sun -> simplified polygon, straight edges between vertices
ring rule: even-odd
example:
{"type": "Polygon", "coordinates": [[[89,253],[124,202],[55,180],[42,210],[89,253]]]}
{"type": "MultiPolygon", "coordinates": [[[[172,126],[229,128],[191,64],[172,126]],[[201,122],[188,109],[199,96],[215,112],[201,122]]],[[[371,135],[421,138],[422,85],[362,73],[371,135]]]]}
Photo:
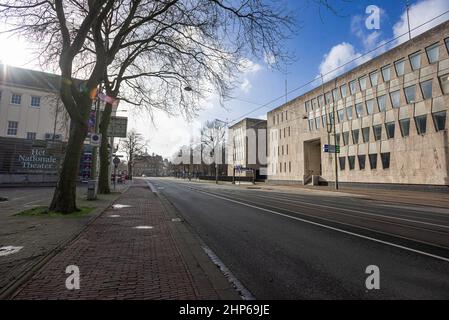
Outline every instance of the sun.
{"type": "Polygon", "coordinates": [[[2,48],[0,51],[0,62],[6,64],[19,67],[24,66],[30,67],[30,66],[34,65],[32,55],[29,47],[25,41],[13,35],[3,34],[0,33],[0,41],[2,48]]]}

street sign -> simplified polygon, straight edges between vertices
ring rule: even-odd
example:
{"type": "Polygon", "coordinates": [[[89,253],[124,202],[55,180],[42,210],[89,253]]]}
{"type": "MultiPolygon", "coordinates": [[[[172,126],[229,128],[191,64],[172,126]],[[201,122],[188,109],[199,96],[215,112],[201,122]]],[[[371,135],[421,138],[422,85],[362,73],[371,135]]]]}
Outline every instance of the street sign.
{"type": "Polygon", "coordinates": [[[101,134],[98,134],[94,133],[90,135],[90,144],[95,147],[99,147],[101,144],[101,134]]]}
{"type": "Polygon", "coordinates": [[[121,162],[119,158],[116,156],[115,158],[114,156],[113,163],[115,166],[115,167],[119,167],[118,166],[120,163],[121,162]]]}
{"type": "Polygon", "coordinates": [[[108,127],[108,134],[106,134],[110,137],[113,137],[126,138],[127,128],[127,121],[128,121],[127,117],[120,117],[112,116],[108,127]]]}
{"type": "Polygon", "coordinates": [[[323,147],[323,152],[326,153],[340,153],[340,147],[338,144],[337,146],[333,145],[324,144],[323,147]]]}

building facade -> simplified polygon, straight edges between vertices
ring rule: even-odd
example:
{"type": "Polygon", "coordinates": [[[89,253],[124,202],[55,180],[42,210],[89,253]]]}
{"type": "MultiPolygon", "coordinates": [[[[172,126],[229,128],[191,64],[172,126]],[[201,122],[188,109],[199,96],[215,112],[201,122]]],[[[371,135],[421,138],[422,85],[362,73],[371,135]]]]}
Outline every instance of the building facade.
{"type": "Polygon", "coordinates": [[[0,137],[17,138],[32,140],[49,140],[64,141],[68,140],[69,120],[68,115],[59,97],[59,81],[60,77],[57,75],[9,66],[0,64],[0,137]]]}
{"type": "Polygon", "coordinates": [[[313,176],[319,176],[323,182],[334,182],[338,173],[339,181],[347,183],[386,183],[449,186],[449,148],[447,124],[449,96],[449,22],[446,22],[410,40],[336,78],[269,112],[267,116],[268,124],[268,181],[308,183],[313,176]],[[340,152],[335,159],[335,154],[322,152],[324,144],[340,146],[340,152]]]}
{"type": "MultiPolygon", "coordinates": [[[[266,141],[267,121],[259,119],[246,118],[230,127],[228,131],[228,176],[234,176],[234,168],[243,168],[255,170],[257,176],[260,177],[266,176],[266,168],[267,164],[266,153],[266,141]]],[[[236,170],[235,175],[238,176],[246,176],[251,174],[250,171],[242,170],[236,170]]]]}

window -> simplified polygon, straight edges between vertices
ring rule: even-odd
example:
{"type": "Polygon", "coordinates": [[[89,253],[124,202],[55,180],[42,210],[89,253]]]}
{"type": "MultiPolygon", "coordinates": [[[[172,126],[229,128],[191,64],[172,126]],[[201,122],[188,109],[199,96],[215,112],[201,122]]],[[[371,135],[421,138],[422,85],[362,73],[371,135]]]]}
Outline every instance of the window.
{"type": "Polygon", "coordinates": [[[287,122],[288,118],[288,111],[289,110],[285,111],[285,119],[287,122]]]}
{"type": "Polygon", "coordinates": [[[343,141],[344,145],[349,145],[349,132],[343,132],[343,141]]]}
{"type": "Polygon", "coordinates": [[[352,131],[353,143],[356,144],[360,143],[359,142],[359,129],[355,129],[353,130],[352,131]]]}
{"type": "Polygon", "coordinates": [[[340,169],[341,171],[345,170],[346,158],[344,157],[339,157],[339,161],[340,169]]]}
{"type": "Polygon", "coordinates": [[[310,101],[306,101],[305,104],[305,109],[307,113],[310,111],[311,111],[311,103],[310,101]]]}
{"type": "Polygon", "coordinates": [[[425,100],[428,99],[432,98],[432,88],[433,80],[426,80],[428,81],[421,82],[420,85],[423,97],[425,100]]]}
{"type": "Polygon", "coordinates": [[[332,125],[334,124],[334,114],[333,113],[329,113],[329,124],[332,125]]]}
{"type": "Polygon", "coordinates": [[[325,95],[326,104],[330,104],[331,102],[331,93],[329,92],[328,91],[325,95]]]}
{"type": "Polygon", "coordinates": [[[350,89],[350,91],[351,95],[355,94],[357,89],[356,86],[356,81],[354,80],[349,83],[350,89]]]}
{"type": "Polygon", "coordinates": [[[439,44],[437,43],[427,48],[426,49],[427,56],[428,58],[429,64],[432,64],[437,62],[439,58],[439,44]]]}
{"type": "Polygon", "coordinates": [[[406,100],[408,104],[413,103],[416,101],[416,87],[417,86],[414,85],[404,88],[405,96],[406,96],[406,100]]]}
{"type": "Polygon", "coordinates": [[[314,110],[318,108],[317,101],[317,99],[313,99],[312,102],[312,110],[314,110]]]}
{"type": "Polygon", "coordinates": [[[322,107],[326,104],[324,104],[324,99],[323,95],[320,95],[318,98],[318,103],[320,107],[322,107]]]}
{"type": "Polygon", "coordinates": [[[448,52],[449,52],[449,38],[446,38],[445,40],[445,44],[448,52]]]}
{"type": "Polygon", "coordinates": [[[439,78],[442,92],[445,94],[449,94],[449,74],[445,74],[447,75],[444,75],[439,78]]]}
{"type": "Polygon", "coordinates": [[[354,170],[355,166],[355,156],[348,156],[349,169],[352,170],[354,170]]]}
{"type": "MultiPolygon", "coordinates": [[[[273,116],[273,125],[277,124],[276,123],[276,118],[277,117],[273,116]]],[[[307,112],[307,109],[306,110],[307,112]]]]}
{"type": "Polygon", "coordinates": [[[383,67],[381,70],[383,78],[384,81],[387,82],[385,81],[390,81],[391,77],[391,70],[390,65],[383,67]]]}
{"type": "Polygon", "coordinates": [[[17,135],[18,123],[17,121],[8,121],[7,135],[17,135]]]}
{"type": "Polygon", "coordinates": [[[411,65],[413,71],[418,70],[421,66],[421,55],[420,51],[409,56],[411,65]]]}
{"type": "Polygon", "coordinates": [[[385,123],[386,132],[388,140],[389,139],[394,139],[395,133],[395,123],[394,121],[392,122],[385,123]]]}
{"type": "Polygon", "coordinates": [[[410,119],[401,119],[400,121],[399,119],[399,124],[401,132],[402,137],[406,137],[409,136],[410,123],[410,119]]]}
{"type": "Polygon", "coordinates": [[[389,152],[387,153],[381,153],[381,157],[382,165],[383,169],[388,169],[390,166],[390,154],[389,152]]]}
{"type": "Polygon", "coordinates": [[[36,138],[36,132],[27,132],[27,139],[30,140],[35,140],[36,138]]]}
{"type": "Polygon", "coordinates": [[[366,128],[362,128],[363,143],[364,142],[369,142],[370,130],[370,128],[368,127],[366,128]]]}
{"type": "Polygon", "coordinates": [[[363,90],[361,91],[366,90],[367,82],[367,78],[368,77],[364,76],[360,78],[359,81],[360,89],[363,90]]]}
{"type": "Polygon", "coordinates": [[[323,128],[327,128],[327,117],[328,116],[324,115],[323,114],[322,119],[323,128]]]}
{"type": "Polygon", "coordinates": [[[360,170],[364,170],[365,169],[366,155],[358,155],[359,167],[360,170]]]}
{"type": "Polygon", "coordinates": [[[342,110],[338,110],[338,118],[339,122],[345,121],[344,120],[345,109],[340,109],[342,110]]]}
{"type": "Polygon", "coordinates": [[[369,158],[370,168],[373,169],[377,169],[377,154],[369,154],[369,158]]]}
{"type": "Polygon", "coordinates": [[[375,125],[374,127],[373,125],[373,130],[375,141],[381,140],[382,134],[382,125],[375,125]]]}
{"type": "Polygon", "coordinates": [[[421,115],[423,116],[419,116],[415,117],[415,122],[418,134],[422,135],[426,133],[426,127],[427,115],[421,115]]]}
{"type": "Polygon", "coordinates": [[[439,112],[433,113],[433,118],[435,126],[436,131],[438,131],[445,130],[446,118],[446,111],[441,111],[439,112]]]}
{"type": "Polygon", "coordinates": [[[397,91],[391,92],[390,95],[391,101],[393,108],[398,108],[400,105],[400,92],[398,89],[397,91]]]}
{"type": "Polygon", "coordinates": [[[353,119],[353,115],[352,106],[346,108],[347,118],[348,120],[352,120],[353,119]]]}
{"type": "Polygon", "coordinates": [[[291,172],[291,161],[289,161],[289,172],[291,172]]]}
{"type": "Polygon", "coordinates": [[[40,107],[40,103],[41,97],[37,96],[32,96],[31,99],[31,106],[34,107],[40,107]]]}
{"type": "Polygon", "coordinates": [[[316,129],[320,129],[320,117],[316,117],[315,119],[315,123],[316,129]]]}
{"type": "Polygon", "coordinates": [[[374,113],[374,100],[372,99],[368,100],[366,102],[367,109],[367,112],[369,115],[374,113]]]}
{"type": "Polygon", "coordinates": [[[347,96],[347,85],[345,85],[347,84],[343,85],[340,87],[341,93],[341,97],[344,98],[347,96]]]}
{"type": "Polygon", "coordinates": [[[360,103],[356,104],[356,113],[358,118],[362,117],[364,114],[364,108],[363,103],[360,103]]]}
{"type": "Polygon", "coordinates": [[[399,77],[403,75],[404,75],[405,71],[405,61],[403,58],[402,60],[396,61],[395,64],[395,68],[397,76],[399,77]]]}
{"type": "Polygon", "coordinates": [[[384,96],[380,96],[376,99],[378,100],[379,111],[382,112],[386,110],[386,95],[382,95],[384,96]]]}
{"type": "Polygon", "coordinates": [[[336,135],[335,133],[335,137],[336,145],[340,145],[340,133],[337,133],[336,135]]]}
{"type": "Polygon", "coordinates": [[[370,74],[370,78],[371,86],[377,86],[378,82],[378,72],[376,71],[371,73],[370,74]]]}
{"type": "Polygon", "coordinates": [[[308,121],[309,125],[309,130],[312,131],[313,129],[313,123],[314,123],[313,119],[309,119],[308,121]]]}
{"type": "Polygon", "coordinates": [[[338,89],[333,89],[332,92],[332,94],[334,102],[338,100],[339,99],[338,94],[338,89]]]}
{"type": "Polygon", "coordinates": [[[23,97],[19,94],[12,94],[11,99],[11,104],[13,104],[20,105],[21,103],[21,97],[23,97]]]}

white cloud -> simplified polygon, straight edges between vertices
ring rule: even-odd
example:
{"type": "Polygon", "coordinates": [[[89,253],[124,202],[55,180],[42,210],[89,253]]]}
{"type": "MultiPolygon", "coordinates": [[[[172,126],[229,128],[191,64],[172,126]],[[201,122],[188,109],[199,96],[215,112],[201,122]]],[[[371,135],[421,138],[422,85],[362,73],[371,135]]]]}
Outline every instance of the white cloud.
{"type": "Polygon", "coordinates": [[[249,93],[250,89],[251,91],[252,86],[251,82],[246,78],[245,78],[240,87],[241,90],[246,93],[249,93]]]}
{"type": "Polygon", "coordinates": [[[242,72],[242,73],[247,74],[252,73],[256,73],[262,69],[262,67],[260,64],[256,63],[249,59],[245,58],[240,60],[240,68],[242,72]]]}
{"type": "MultiPolygon", "coordinates": [[[[422,0],[410,6],[409,14],[410,18],[410,27],[412,31],[411,33],[412,37],[416,36],[449,19],[449,14],[445,14],[438,18],[422,26],[421,25],[449,10],[449,1],[445,0],[422,0]]],[[[399,37],[395,44],[399,44],[408,40],[408,33],[407,12],[405,10],[399,20],[394,26],[393,29],[394,38],[399,37]]]]}
{"type": "Polygon", "coordinates": [[[342,73],[355,65],[359,64],[366,60],[366,57],[360,58],[361,54],[357,52],[352,44],[345,42],[339,44],[332,47],[329,53],[325,54],[321,63],[319,67],[320,74],[324,76],[325,80],[331,79],[342,73]]]}
{"type": "Polygon", "coordinates": [[[276,58],[273,54],[269,53],[264,53],[264,62],[270,67],[274,65],[275,63],[276,65],[276,58]]]}
{"type": "MultiPolygon", "coordinates": [[[[365,21],[366,17],[360,15],[352,16],[351,23],[351,30],[353,34],[359,38],[363,45],[365,50],[373,49],[377,45],[382,34],[380,30],[374,30],[372,31],[367,29],[365,25],[365,21]]],[[[381,16],[385,16],[383,9],[379,8],[381,16]]]]}

